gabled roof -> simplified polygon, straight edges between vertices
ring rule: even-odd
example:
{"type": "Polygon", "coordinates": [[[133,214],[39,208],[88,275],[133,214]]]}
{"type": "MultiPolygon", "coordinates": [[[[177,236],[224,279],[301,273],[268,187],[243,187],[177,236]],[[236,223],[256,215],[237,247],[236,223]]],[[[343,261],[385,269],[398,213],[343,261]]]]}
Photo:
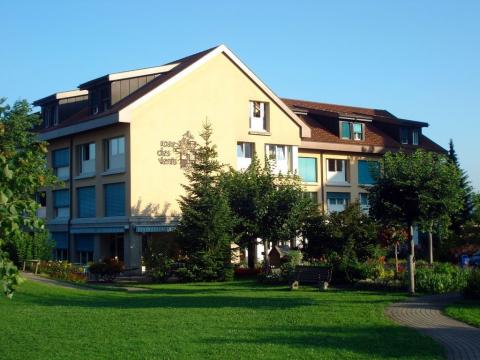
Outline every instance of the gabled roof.
{"type": "Polygon", "coordinates": [[[222,45],[170,62],[159,67],[135,70],[128,72],[109,74],[80,85],[81,87],[89,86],[95,82],[116,78],[123,76],[128,76],[137,71],[153,71],[161,68],[163,72],[151,81],[134,92],[119,101],[106,111],[95,115],[90,115],[79,119],[75,116],[64,121],[58,126],[41,130],[41,137],[46,140],[75,133],[80,131],[84,131],[99,127],[94,125],[92,120],[101,119],[99,122],[103,126],[113,123],[120,122],[130,122],[130,116],[131,110],[167,87],[186,76],[192,71],[199,67],[218,54],[223,53],[247,76],[260,88],[298,125],[301,131],[301,136],[310,136],[310,128],[279,98],[237,57],[225,46],[225,45],[222,45]],[[76,130],[75,125],[82,123],[76,130]],[[82,124],[87,122],[92,124],[82,124]]]}
{"type": "Polygon", "coordinates": [[[319,113],[326,116],[345,117],[356,117],[362,119],[374,119],[381,122],[400,125],[413,126],[428,127],[428,123],[398,118],[387,110],[340,105],[336,104],[323,103],[303,100],[283,98],[282,100],[295,111],[311,111],[319,113]]]}

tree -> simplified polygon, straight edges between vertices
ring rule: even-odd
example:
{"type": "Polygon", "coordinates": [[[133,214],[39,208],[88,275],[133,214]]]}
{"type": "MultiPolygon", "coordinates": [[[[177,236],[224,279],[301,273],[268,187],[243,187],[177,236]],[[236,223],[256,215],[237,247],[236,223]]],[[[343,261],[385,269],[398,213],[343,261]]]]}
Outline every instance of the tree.
{"type": "Polygon", "coordinates": [[[32,114],[30,106],[25,100],[16,102],[13,106],[3,106],[4,100],[0,100],[0,275],[3,286],[3,291],[7,296],[11,297],[15,288],[20,281],[16,266],[11,261],[11,256],[19,252],[18,244],[22,244],[27,248],[42,247],[41,243],[45,244],[47,238],[43,220],[36,217],[38,206],[35,197],[39,189],[53,184],[55,179],[46,166],[46,160],[47,146],[45,142],[39,141],[32,130],[35,125],[39,124],[40,120],[36,114],[32,114]]]}
{"type": "Polygon", "coordinates": [[[248,247],[248,264],[251,269],[255,266],[257,239],[261,239],[264,249],[264,266],[268,270],[268,243],[277,244],[281,241],[292,241],[301,231],[304,220],[315,210],[311,200],[305,197],[301,183],[298,177],[290,174],[275,176],[272,172],[272,166],[267,159],[266,164],[263,168],[255,155],[251,164],[245,171],[237,171],[232,169],[223,177],[222,185],[228,197],[230,207],[235,218],[235,232],[238,236],[237,244],[241,247],[248,247]]]}
{"type": "Polygon", "coordinates": [[[226,197],[219,184],[219,179],[222,172],[222,166],[217,159],[217,151],[211,140],[212,126],[206,122],[200,135],[203,140],[203,144],[194,150],[195,159],[187,169],[185,174],[188,182],[184,187],[186,193],[179,201],[182,215],[176,231],[187,259],[187,265],[198,280],[224,280],[229,276],[228,272],[231,261],[231,244],[234,240],[232,233],[233,221],[226,197]]]}
{"type": "MultiPolygon", "coordinates": [[[[269,271],[268,244],[271,243],[276,245],[280,242],[284,242],[288,241],[293,245],[296,237],[300,235],[305,221],[315,209],[313,202],[309,198],[305,196],[300,178],[295,175],[280,175],[276,177],[271,176],[273,182],[272,191],[264,195],[264,200],[266,204],[266,210],[260,218],[259,229],[259,236],[262,240],[264,249],[264,268],[269,271]]],[[[267,172],[271,173],[271,168],[267,161],[267,172]]]]}
{"type": "Polygon", "coordinates": [[[378,240],[378,227],[373,219],[362,211],[358,203],[353,203],[347,207],[344,211],[327,214],[318,214],[309,218],[306,222],[304,233],[304,237],[308,240],[305,244],[305,251],[308,257],[312,259],[321,259],[326,261],[334,267],[334,271],[337,280],[344,280],[351,281],[354,277],[352,272],[356,272],[359,263],[362,263],[370,259],[378,260],[380,251],[378,240]]]}
{"type": "Polygon", "coordinates": [[[450,215],[459,210],[461,202],[461,195],[459,191],[460,175],[457,168],[442,155],[421,150],[411,153],[388,153],[384,156],[382,169],[378,177],[375,185],[371,187],[369,193],[370,213],[385,226],[400,226],[409,229],[408,236],[410,252],[409,261],[410,293],[415,293],[414,270],[414,247],[412,234],[413,224],[419,224],[423,226],[435,222],[443,225],[450,215]]]}
{"type": "Polygon", "coordinates": [[[248,264],[249,268],[254,268],[257,261],[256,254],[257,240],[261,231],[260,227],[263,223],[262,219],[268,211],[268,202],[265,201],[266,195],[272,193],[274,189],[273,177],[270,171],[260,165],[258,158],[254,155],[251,165],[244,171],[237,171],[232,168],[222,177],[222,186],[227,196],[230,208],[234,217],[234,233],[237,234],[237,246],[248,249],[248,264]]]}
{"type": "Polygon", "coordinates": [[[456,151],[455,152],[454,144],[452,139],[450,139],[448,156],[451,162],[455,165],[458,170],[460,174],[460,181],[459,186],[462,192],[462,209],[452,217],[452,228],[455,233],[459,233],[461,226],[468,222],[471,218],[474,205],[473,200],[473,189],[468,178],[468,174],[461,168],[456,151]]]}

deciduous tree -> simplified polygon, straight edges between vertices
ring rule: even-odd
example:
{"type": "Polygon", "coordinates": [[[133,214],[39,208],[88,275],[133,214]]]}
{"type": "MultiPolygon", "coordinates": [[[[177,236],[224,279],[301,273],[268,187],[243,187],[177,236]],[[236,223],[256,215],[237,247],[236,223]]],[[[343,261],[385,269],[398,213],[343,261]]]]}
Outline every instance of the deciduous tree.
{"type": "Polygon", "coordinates": [[[414,224],[426,225],[435,222],[443,225],[450,215],[458,211],[461,206],[461,194],[459,190],[460,176],[458,169],[442,155],[418,150],[413,153],[387,153],[383,159],[382,169],[375,185],[371,187],[369,193],[370,213],[378,220],[388,226],[402,226],[409,229],[409,243],[410,251],[409,260],[410,292],[415,293],[414,272],[414,247],[412,233],[412,228],[414,224]]]}
{"type": "Polygon", "coordinates": [[[15,266],[9,256],[18,250],[18,243],[32,248],[49,247],[45,243],[47,238],[43,220],[36,217],[36,211],[38,207],[35,197],[40,188],[54,184],[54,177],[46,166],[46,157],[47,147],[46,143],[38,140],[36,135],[32,130],[40,121],[36,114],[32,114],[29,104],[25,101],[18,101],[12,106],[3,106],[4,100],[0,102],[0,276],[3,286],[3,292],[8,296],[12,296],[14,288],[21,281],[15,266]],[[4,250],[9,249],[10,254],[4,250]]]}

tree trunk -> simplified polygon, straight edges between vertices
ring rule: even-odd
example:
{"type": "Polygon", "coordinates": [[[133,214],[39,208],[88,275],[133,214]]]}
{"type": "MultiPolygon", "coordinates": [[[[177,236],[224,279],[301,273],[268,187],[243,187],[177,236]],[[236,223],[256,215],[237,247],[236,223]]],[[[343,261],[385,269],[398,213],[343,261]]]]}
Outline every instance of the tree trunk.
{"type": "Polygon", "coordinates": [[[264,252],[264,270],[267,275],[270,271],[270,267],[268,255],[268,241],[266,240],[262,240],[263,244],[264,252]]]}
{"type": "Polygon", "coordinates": [[[395,274],[398,278],[399,269],[398,256],[398,242],[395,242],[394,246],[395,258],[395,274]]]}
{"type": "Polygon", "coordinates": [[[432,264],[433,264],[433,237],[432,233],[433,223],[431,223],[428,235],[428,239],[429,255],[429,263],[432,264]]]}
{"type": "Polygon", "coordinates": [[[409,285],[409,291],[410,295],[414,295],[415,293],[415,270],[414,249],[413,230],[413,226],[409,225],[409,247],[410,253],[408,259],[408,263],[409,285]]]}
{"type": "Polygon", "coordinates": [[[248,266],[250,269],[254,269],[256,265],[257,261],[257,248],[256,239],[252,239],[249,243],[248,248],[248,266]]]}

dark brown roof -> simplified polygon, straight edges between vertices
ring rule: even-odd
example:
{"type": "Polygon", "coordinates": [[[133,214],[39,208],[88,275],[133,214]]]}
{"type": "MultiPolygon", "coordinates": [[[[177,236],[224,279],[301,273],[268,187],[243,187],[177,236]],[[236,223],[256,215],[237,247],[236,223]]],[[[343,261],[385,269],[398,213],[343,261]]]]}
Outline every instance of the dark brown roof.
{"type": "Polygon", "coordinates": [[[398,124],[415,126],[428,127],[427,123],[403,119],[398,118],[394,115],[386,110],[341,105],[308,101],[295,99],[281,98],[291,109],[304,110],[325,113],[330,113],[334,116],[356,116],[373,118],[378,121],[393,124],[398,124]]]}
{"type": "Polygon", "coordinates": [[[326,125],[322,119],[316,116],[303,115],[299,115],[307,124],[311,129],[311,138],[304,138],[305,141],[326,142],[344,144],[349,144],[375,146],[380,146],[388,148],[400,148],[400,143],[395,140],[376,127],[370,122],[365,122],[365,140],[360,142],[353,140],[348,140],[339,138],[338,132],[334,132],[331,127],[326,125]]]}
{"type": "Polygon", "coordinates": [[[44,133],[64,127],[79,123],[84,122],[103,117],[116,113],[130,104],[173,77],[216,48],[214,47],[192,55],[170,62],[164,65],[175,63],[180,63],[171,70],[158,76],[144,86],[122,99],[109,109],[101,113],[93,115],[86,114],[82,112],[84,116],[80,114],[75,114],[58,125],[58,126],[46,128],[39,130],[39,132],[44,133]]]}
{"type": "Polygon", "coordinates": [[[311,137],[302,139],[305,141],[322,142],[345,144],[351,144],[383,147],[387,149],[394,149],[410,151],[420,148],[441,153],[446,153],[445,149],[424,135],[420,135],[420,146],[400,144],[400,142],[390,136],[376,126],[374,122],[380,122],[398,126],[405,125],[412,125],[423,126],[428,124],[414,121],[399,119],[389,112],[385,110],[373,109],[340,105],[290,99],[281,99],[293,110],[297,110],[297,112],[305,111],[305,114],[297,114],[304,120],[311,130],[311,137]],[[365,140],[360,142],[352,140],[341,139],[338,134],[338,123],[336,120],[341,116],[354,116],[367,117],[373,120],[364,122],[365,130],[365,140]]]}

